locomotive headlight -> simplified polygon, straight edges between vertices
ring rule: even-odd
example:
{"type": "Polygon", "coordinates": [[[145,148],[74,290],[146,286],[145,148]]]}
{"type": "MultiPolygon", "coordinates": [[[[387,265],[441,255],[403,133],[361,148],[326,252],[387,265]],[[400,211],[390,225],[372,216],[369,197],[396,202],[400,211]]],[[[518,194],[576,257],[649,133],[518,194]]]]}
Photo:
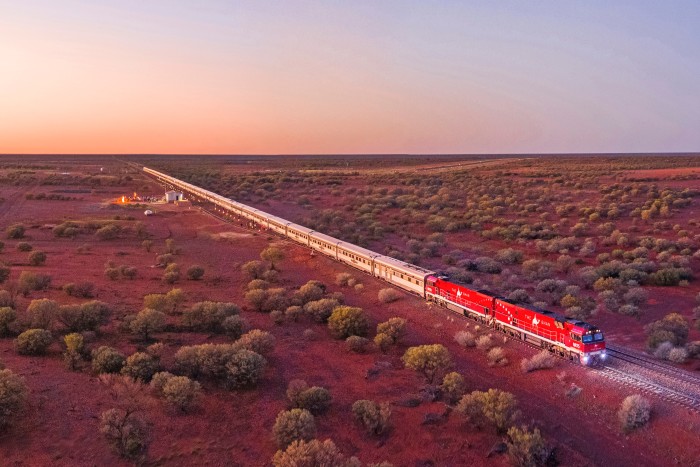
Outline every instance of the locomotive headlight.
{"type": "Polygon", "coordinates": [[[607,356],[607,354],[605,350],[602,351],[600,356],[601,360],[606,360],[607,356]]]}
{"type": "Polygon", "coordinates": [[[590,357],[589,355],[584,355],[582,359],[583,364],[586,365],[589,363],[590,357]]]}

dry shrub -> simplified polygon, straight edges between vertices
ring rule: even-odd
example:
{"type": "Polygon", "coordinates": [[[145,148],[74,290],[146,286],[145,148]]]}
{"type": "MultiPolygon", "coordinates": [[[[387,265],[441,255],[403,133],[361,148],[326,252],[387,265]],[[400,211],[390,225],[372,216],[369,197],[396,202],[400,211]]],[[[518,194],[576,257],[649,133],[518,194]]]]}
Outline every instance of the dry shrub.
{"type": "Polygon", "coordinates": [[[0,369],[0,433],[7,427],[12,424],[21,413],[25,406],[28,395],[28,389],[23,378],[14,374],[10,369],[0,369]]]}
{"type": "Polygon", "coordinates": [[[106,346],[102,346],[92,352],[92,368],[94,372],[98,374],[107,373],[116,373],[120,372],[125,363],[125,358],[123,354],[114,348],[106,346]]]}
{"type": "Polygon", "coordinates": [[[529,359],[523,359],[521,362],[521,368],[524,373],[532,372],[536,370],[553,368],[556,362],[556,357],[547,350],[542,350],[531,358],[529,359]]]}
{"type": "Polygon", "coordinates": [[[503,433],[507,428],[513,424],[520,414],[517,408],[518,403],[514,395],[510,393],[497,389],[490,389],[486,392],[476,391],[462,397],[456,409],[459,413],[463,414],[468,421],[476,426],[490,425],[494,426],[499,433],[503,433]]]}
{"type": "Polygon", "coordinates": [[[173,407],[183,412],[190,410],[196,403],[201,393],[201,385],[197,382],[190,379],[184,376],[172,376],[164,381],[160,390],[160,393],[165,401],[173,407]]]}
{"type": "Polygon", "coordinates": [[[330,405],[332,398],[328,390],[322,387],[315,386],[310,388],[304,380],[292,380],[289,384],[287,391],[287,397],[294,408],[306,409],[313,414],[317,415],[326,411],[330,405]]]}
{"type": "Polygon", "coordinates": [[[328,326],[330,331],[333,336],[340,339],[344,339],[352,335],[356,335],[363,336],[367,334],[369,323],[362,309],[357,307],[341,306],[334,309],[328,321],[328,326]]]}
{"type": "Polygon", "coordinates": [[[514,426],[509,429],[507,433],[507,451],[509,459],[513,465],[521,467],[534,467],[546,465],[552,451],[547,447],[539,429],[529,430],[524,426],[519,428],[514,426]]]}
{"type": "Polygon", "coordinates": [[[261,355],[265,355],[270,353],[274,349],[275,339],[271,333],[257,329],[254,329],[241,336],[239,340],[234,343],[234,348],[250,350],[261,355]]]}
{"type": "Polygon", "coordinates": [[[309,441],[316,436],[316,426],[314,417],[308,410],[295,408],[288,411],[283,411],[278,414],[273,429],[273,435],[280,449],[284,449],[293,442],[298,440],[309,441]]]}
{"type": "Polygon", "coordinates": [[[454,340],[460,345],[466,347],[474,347],[476,344],[476,338],[474,334],[468,331],[459,331],[454,335],[454,340]]]}
{"type": "Polygon", "coordinates": [[[481,350],[485,351],[490,349],[493,345],[493,341],[489,335],[482,335],[476,339],[476,347],[481,350]]]}
{"type": "Polygon", "coordinates": [[[434,344],[432,345],[423,345],[408,348],[402,357],[405,367],[413,370],[421,374],[429,384],[432,384],[436,377],[440,376],[453,365],[451,356],[447,348],[440,344],[434,344]]]}
{"type": "Polygon", "coordinates": [[[323,299],[312,301],[305,304],[303,308],[305,313],[309,314],[313,320],[319,323],[326,323],[334,309],[340,306],[340,302],[338,300],[330,298],[323,298],[323,299]]]}
{"type": "Polygon", "coordinates": [[[29,329],[19,335],[15,341],[15,348],[17,352],[22,355],[44,355],[54,339],[51,332],[44,329],[29,329]]]}
{"type": "Polygon", "coordinates": [[[147,427],[143,419],[133,410],[113,408],[106,411],[101,414],[99,427],[100,431],[115,451],[121,456],[128,459],[135,459],[141,456],[145,452],[147,445],[147,427]]]}
{"type": "Polygon", "coordinates": [[[389,419],[392,411],[387,403],[379,404],[370,400],[359,400],[353,403],[352,408],[353,415],[363,426],[368,433],[372,435],[378,435],[386,431],[389,425],[389,419]]]}
{"type": "Polygon", "coordinates": [[[349,282],[352,278],[352,275],[348,273],[337,273],[335,283],[340,286],[350,286],[349,282]]]}
{"type": "Polygon", "coordinates": [[[368,344],[369,346],[369,339],[359,336],[351,336],[346,339],[346,346],[348,350],[357,353],[364,353],[367,349],[368,344]]]}
{"type": "Polygon", "coordinates": [[[405,335],[406,331],[406,326],[407,322],[405,319],[398,317],[391,317],[388,321],[377,324],[377,334],[384,334],[391,339],[391,343],[395,344],[405,335]]]}
{"type": "Polygon", "coordinates": [[[360,467],[361,463],[355,457],[345,458],[332,441],[328,439],[322,442],[318,440],[314,439],[310,441],[299,440],[294,441],[284,450],[278,450],[272,460],[273,467],[301,467],[306,466],[310,467],[314,466],[343,467],[360,467]]]}
{"type": "Polygon", "coordinates": [[[444,397],[448,403],[454,403],[460,399],[463,396],[465,388],[465,382],[463,376],[456,372],[449,372],[443,379],[441,387],[444,397]]]}
{"type": "Polygon", "coordinates": [[[651,406],[650,401],[640,395],[631,395],[624,399],[618,412],[618,418],[621,424],[622,430],[625,432],[629,432],[644,425],[649,421],[651,414],[651,406]]]}
{"type": "Polygon", "coordinates": [[[131,377],[132,379],[147,383],[148,383],[159,368],[159,363],[157,359],[147,353],[141,352],[136,352],[128,357],[124,365],[121,370],[122,375],[131,377]]]}
{"type": "Polygon", "coordinates": [[[396,301],[401,298],[401,293],[395,289],[391,288],[383,288],[378,293],[378,298],[380,302],[385,303],[391,303],[396,301]]]}
{"type": "Polygon", "coordinates": [[[688,352],[685,348],[681,347],[676,347],[671,350],[668,355],[668,360],[675,363],[683,363],[687,360],[688,356],[688,352]]]}
{"type": "Polygon", "coordinates": [[[504,350],[500,347],[495,347],[490,349],[487,353],[487,359],[490,366],[504,366],[509,363],[504,350]]]}
{"type": "Polygon", "coordinates": [[[221,325],[223,332],[227,335],[232,339],[239,339],[243,333],[246,326],[245,320],[238,315],[234,315],[226,318],[222,321],[221,325]]]}

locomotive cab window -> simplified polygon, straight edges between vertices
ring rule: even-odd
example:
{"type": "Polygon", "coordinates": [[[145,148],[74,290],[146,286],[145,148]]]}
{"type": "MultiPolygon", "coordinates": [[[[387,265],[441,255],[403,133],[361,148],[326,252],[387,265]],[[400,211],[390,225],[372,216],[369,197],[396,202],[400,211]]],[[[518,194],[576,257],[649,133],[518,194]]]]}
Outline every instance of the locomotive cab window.
{"type": "Polygon", "coordinates": [[[573,333],[571,333],[570,336],[572,340],[579,342],[581,342],[582,339],[581,336],[573,333]]]}

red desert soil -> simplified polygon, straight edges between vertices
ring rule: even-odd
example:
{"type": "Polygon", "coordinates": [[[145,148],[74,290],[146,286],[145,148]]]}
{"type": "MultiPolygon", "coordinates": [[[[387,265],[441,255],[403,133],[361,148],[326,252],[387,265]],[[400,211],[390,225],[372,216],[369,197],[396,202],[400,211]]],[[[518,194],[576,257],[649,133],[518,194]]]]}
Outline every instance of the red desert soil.
{"type": "MultiPolygon", "coordinates": [[[[251,328],[267,329],[277,337],[264,378],[254,390],[228,392],[205,382],[205,394],[197,411],[182,415],[170,411],[155,397],[144,410],[152,428],[148,460],[153,465],[268,465],[276,449],[270,433],[277,413],[287,407],[285,392],[288,381],[298,378],[329,389],[334,399],[328,412],[317,417],[319,439],[332,438],[344,454],[356,456],[366,463],[387,460],[398,466],[508,465],[505,456],[485,458],[491,447],[502,439],[491,430],[477,431],[437,402],[423,402],[413,409],[400,402],[420,397],[421,380],[401,364],[400,356],[410,345],[443,343],[454,356],[457,371],[465,376],[468,390],[483,390],[494,387],[513,392],[520,402],[524,423],[533,422],[556,448],[561,465],[685,465],[700,465],[700,421],[696,414],[649,396],[655,406],[651,424],[629,435],[620,434],[616,412],[623,398],[636,392],[608,381],[594,371],[560,361],[554,369],[524,375],[520,372],[519,361],[534,354],[534,349],[494,336],[506,351],[511,364],[501,368],[488,367],[484,351],[459,347],[452,338],[458,330],[475,328],[473,323],[404,292],[401,300],[388,305],[378,302],[377,293],[386,283],[319,256],[311,257],[305,248],[265,233],[250,232],[218,220],[193,208],[156,206],[157,216],[144,217],[141,210],[110,210],[101,202],[141,187],[145,181],[137,179],[132,186],[114,187],[82,195],[83,201],[26,201],[23,193],[38,191],[31,187],[3,187],[1,195],[7,200],[0,209],[2,227],[18,221],[28,226],[28,242],[48,255],[46,267],[28,267],[25,254],[16,251],[17,240],[6,240],[2,260],[12,265],[12,280],[23,270],[36,270],[53,276],[52,290],[20,298],[19,311],[32,299],[47,297],[66,303],[76,301],[58,289],[67,282],[90,281],[96,284],[98,299],[114,305],[114,317],[89,346],[112,345],[128,354],[142,348],[143,343],[117,330],[118,321],[126,314],[141,310],[143,295],[171,290],[160,279],[163,270],[153,267],[155,255],[164,252],[164,240],[171,237],[183,252],[175,258],[183,268],[199,263],[207,270],[203,282],[182,280],[175,285],[186,291],[186,306],[201,300],[231,301],[244,306],[243,293],[246,282],[239,265],[258,256],[270,243],[284,246],[288,258],[280,265],[282,286],[290,290],[312,279],[322,280],[333,291],[341,291],[350,305],[363,307],[374,324],[399,315],[410,322],[405,340],[385,356],[375,351],[362,355],[346,352],[344,342],[332,339],[325,327],[305,320],[275,325],[268,315],[243,310],[251,328]],[[131,215],[146,225],[155,247],[147,254],[134,236],[101,242],[91,234],[72,239],[57,239],[47,227],[68,219],[108,219],[115,215],[131,215]],[[350,407],[359,398],[392,403],[392,429],[380,438],[369,437],[353,422],[350,407]],[[104,275],[104,264],[110,260],[138,268],[137,280],[108,281],[104,275]],[[338,272],[350,272],[365,286],[362,292],[333,285],[338,272]],[[584,390],[573,399],[564,395],[573,383],[584,390]],[[424,423],[427,414],[445,414],[436,424],[424,423]],[[303,337],[303,330],[312,328],[316,335],[311,341],[303,337]],[[79,254],[77,247],[88,245],[90,250],[79,254]]],[[[129,465],[113,454],[98,430],[99,414],[115,405],[105,387],[88,369],[73,373],[64,368],[58,342],[45,357],[26,357],[15,354],[12,339],[1,339],[0,360],[13,371],[25,377],[31,390],[29,410],[20,422],[0,436],[1,465],[129,465]]],[[[167,346],[163,362],[166,368],[179,346],[208,342],[227,342],[223,335],[165,332],[154,337],[167,346]]],[[[152,184],[151,194],[161,190],[152,184]]]]}

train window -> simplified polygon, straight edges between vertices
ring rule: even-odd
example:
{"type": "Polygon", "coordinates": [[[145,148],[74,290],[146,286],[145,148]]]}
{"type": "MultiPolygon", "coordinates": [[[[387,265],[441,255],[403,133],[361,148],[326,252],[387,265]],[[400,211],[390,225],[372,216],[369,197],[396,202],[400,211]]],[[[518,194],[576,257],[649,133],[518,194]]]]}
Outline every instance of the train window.
{"type": "Polygon", "coordinates": [[[573,333],[571,333],[570,336],[572,340],[579,342],[581,342],[581,336],[577,335],[573,333]]]}
{"type": "Polygon", "coordinates": [[[603,334],[600,332],[596,332],[594,335],[594,341],[602,341],[603,339],[603,334]]]}
{"type": "Polygon", "coordinates": [[[591,334],[587,334],[582,336],[582,341],[585,343],[589,343],[593,341],[593,337],[591,334]]]}

